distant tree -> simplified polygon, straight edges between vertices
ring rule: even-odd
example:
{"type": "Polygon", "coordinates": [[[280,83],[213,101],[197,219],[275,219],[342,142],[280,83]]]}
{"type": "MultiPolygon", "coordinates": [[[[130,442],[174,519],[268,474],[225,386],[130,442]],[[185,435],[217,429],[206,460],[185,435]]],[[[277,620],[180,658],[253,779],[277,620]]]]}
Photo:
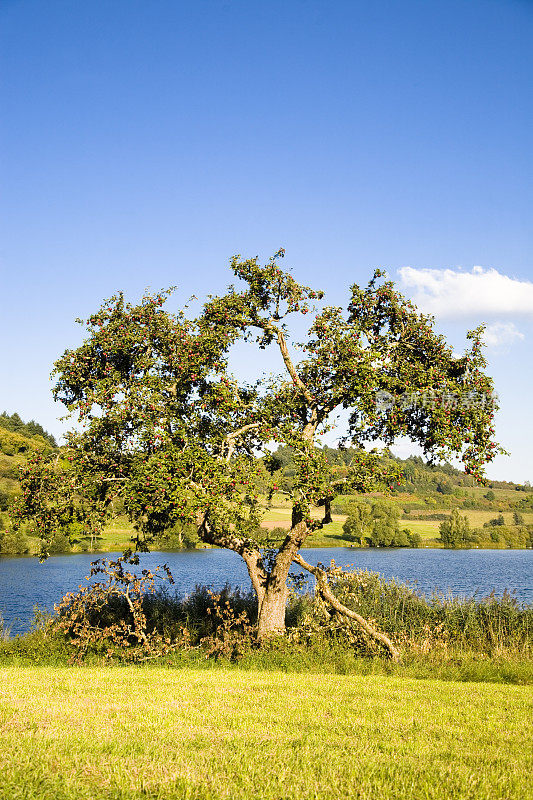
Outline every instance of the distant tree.
{"type": "Polygon", "coordinates": [[[367,544],[372,547],[399,547],[418,546],[420,539],[417,534],[414,538],[408,529],[399,530],[399,510],[393,502],[380,499],[370,504],[361,499],[350,504],[348,510],[348,515],[343,527],[344,537],[361,545],[367,544]]]}
{"type": "Polygon", "coordinates": [[[453,493],[453,486],[449,481],[445,480],[441,480],[437,482],[436,488],[437,492],[443,494],[448,495],[453,493]]]}
{"type": "Polygon", "coordinates": [[[0,414],[0,427],[27,437],[40,436],[53,447],[57,447],[56,440],[52,435],[45,431],[41,425],[33,420],[27,423],[23,422],[20,416],[16,413],[10,416],[5,411],[0,414]]]}
{"type": "Polygon", "coordinates": [[[515,525],[523,525],[524,523],[524,518],[523,516],[520,512],[516,511],[514,512],[513,513],[513,520],[515,525]]]}
{"type": "Polygon", "coordinates": [[[393,503],[380,500],[373,503],[372,508],[372,527],[369,539],[370,546],[377,547],[388,547],[394,545],[396,539],[399,534],[399,511],[393,503]]]}
{"type": "Polygon", "coordinates": [[[347,518],[343,525],[343,529],[344,537],[349,540],[363,545],[366,539],[371,535],[373,519],[370,504],[363,500],[356,500],[349,505],[347,518]]]}
{"type": "Polygon", "coordinates": [[[414,548],[420,547],[422,540],[421,535],[417,532],[406,531],[410,546],[414,548]]]}
{"type": "Polygon", "coordinates": [[[489,490],[484,496],[487,500],[491,501],[491,502],[495,500],[495,493],[491,490],[489,490]]]}
{"type": "MultiPolygon", "coordinates": [[[[379,441],[389,446],[405,435],[423,447],[426,457],[439,460],[460,456],[467,472],[481,481],[484,465],[500,451],[494,440],[492,380],[485,374],[481,327],[468,334],[472,346],[459,358],[433,328],[433,319],[418,312],[378,270],[366,287],[352,286],[348,307],[312,308],[323,294],[300,284],[279,266],[282,250],[263,267],[254,259],[232,258],[231,267],[241,286],[209,299],[196,319],[186,309],[176,314],[163,311],[168,292],[145,297],[139,305],[130,305],[118,293],[86,321],[87,339],[76,349],[67,351],[56,363],[54,397],[62,402],[77,421],[60,459],[36,455],[21,478],[22,493],[12,519],[30,519],[42,538],[41,556],[45,556],[55,533],[71,521],[83,521],[89,530],[100,531],[112,512],[114,498],[119,496],[137,531],[133,546],[146,549],[160,532],[179,524],[195,523],[201,541],[237,552],[245,561],[258,601],[258,637],[262,639],[284,629],[289,570],[293,561],[313,572],[298,553],[312,532],[324,523],[313,518],[310,510],[323,507],[326,520],[333,500],[339,493],[367,492],[392,485],[400,475],[396,462],[381,463],[378,451],[364,450],[364,444],[379,441]],[[273,443],[292,447],[295,472],[287,497],[292,513],[290,528],[266,555],[257,533],[265,511],[258,454],[266,466],[273,443]],[[315,443],[342,408],[349,416],[345,441],[358,451],[342,479],[315,443]],[[229,348],[243,339],[259,346],[253,361],[259,381],[251,386],[230,375],[228,363],[229,348]],[[261,351],[272,345],[277,349],[284,373],[262,379],[261,351]],[[294,313],[312,321],[302,348],[300,327],[292,340],[287,323],[294,313]],[[462,402],[448,403],[450,395],[462,402]]],[[[381,525],[385,538],[389,517],[385,514],[381,525]]]]}
{"type": "Polygon", "coordinates": [[[439,527],[440,535],[440,540],[446,548],[453,548],[464,547],[468,540],[470,529],[468,518],[459,514],[458,510],[454,508],[448,520],[442,522],[439,527]]]}

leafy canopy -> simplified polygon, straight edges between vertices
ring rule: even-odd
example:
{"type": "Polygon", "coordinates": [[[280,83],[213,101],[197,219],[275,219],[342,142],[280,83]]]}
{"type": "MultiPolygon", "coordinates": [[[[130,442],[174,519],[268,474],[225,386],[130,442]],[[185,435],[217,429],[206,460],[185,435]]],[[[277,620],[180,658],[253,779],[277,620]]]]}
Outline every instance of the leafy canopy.
{"type": "Polygon", "coordinates": [[[256,571],[265,586],[273,572],[263,559],[261,534],[257,534],[264,511],[264,496],[274,489],[277,463],[271,455],[272,445],[290,446],[296,471],[289,494],[293,510],[291,530],[278,543],[274,564],[289,561],[319,522],[311,516],[311,508],[327,506],[340,491],[371,491],[399,478],[392,466],[384,467],[378,452],[365,450],[363,445],[379,440],[387,444],[404,435],[422,446],[426,455],[434,459],[461,458],[467,472],[482,480],[483,466],[500,450],[494,440],[492,382],[485,372],[480,328],[468,334],[472,346],[459,359],[433,327],[433,319],[418,312],[378,269],[366,287],[352,285],[347,309],[322,304],[322,293],[299,284],[280,265],[282,249],[264,266],[255,259],[231,258],[231,268],[239,283],[221,296],[210,296],[198,316],[163,309],[171,290],[145,296],[136,306],[126,302],[121,292],[108,300],[84,323],[87,335],[81,347],[66,351],[55,365],[54,397],[63,403],[79,426],[70,433],[59,458],[36,453],[22,478],[22,492],[14,521],[31,518],[43,541],[43,557],[54,532],[73,521],[81,521],[97,533],[112,512],[114,499],[120,497],[137,530],[136,549],[148,546],[153,536],[177,524],[197,524],[201,540],[237,551],[256,571]],[[345,440],[357,449],[341,481],[317,443],[317,437],[329,429],[333,414],[343,408],[349,413],[345,440]],[[258,382],[247,385],[230,373],[227,360],[232,346],[241,339],[254,343],[258,349],[258,382]],[[267,347],[278,348],[282,370],[277,377],[261,377],[260,353],[267,347]],[[298,315],[311,319],[307,339],[299,345],[290,335],[289,322],[298,315]],[[375,400],[382,391],[393,400],[384,405],[375,400]],[[463,403],[460,398],[476,395],[477,402],[463,403]],[[417,402],[417,398],[431,396],[431,402],[417,402]]]}

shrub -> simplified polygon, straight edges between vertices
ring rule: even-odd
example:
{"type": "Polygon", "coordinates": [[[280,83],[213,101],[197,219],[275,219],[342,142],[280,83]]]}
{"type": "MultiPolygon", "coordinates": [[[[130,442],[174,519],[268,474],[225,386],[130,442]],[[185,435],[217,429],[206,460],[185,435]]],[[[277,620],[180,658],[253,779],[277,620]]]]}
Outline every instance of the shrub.
{"type": "Polygon", "coordinates": [[[174,642],[154,625],[149,625],[144,605],[146,596],[155,594],[155,581],[163,572],[169,581],[174,582],[166,564],[152,572],[146,568],[138,575],[125,566],[136,566],[140,563],[137,555],[120,557],[115,561],[104,559],[93,561],[89,578],[102,575],[104,579],[81,589],[78,593],[68,593],[55,608],[56,614],[50,622],[51,632],[62,634],[74,649],[74,660],[81,661],[87,654],[96,652],[107,658],[117,658],[134,661],[142,661],[164,655],[177,646],[182,646],[188,638],[184,630],[182,638],[175,636],[174,642]]]}
{"type": "Polygon", "coordinates": [[[27,538],[21,530],[5,529],[0,529],[0,553],[4,555],[12,555],[25,554],[29,552],[29,543],[27,538]]]}
{"type": "Polygon", "coordinates": [[[498,517],[490,519],[488,522],[484,523],[484,527],[502,526],[505,525],[505,520],[503,516],[503,514],[499,514],[498,517]]]}
{"type": "MultiPolygon", "coordinates": [[[[366,571],[344,572],[333,565],[328,572],[329,582],[337,598],[346,606],[355,610],[366,619],[371,619],[376,627],[385,632],[400,645],[404,652],[413,651],[420,653],[436,650],[451,656],[454,652],[467,650],[489,655],[511,652],[531,655],[531,633],[533,625],[533,609],[521,606],[514,597],[506,592],[500,599],[493,594],[483,600],[454,598],[435,595],[428,600],[416,594],[410,586],[391,580],[386,582],[378,574],[366,571]]],[[[331,633],[337,640],[345,636],[345,641],[352,641],[360,652],[376,653],[375,645],[358,632],[354,635],[350,630],[353,626],[335,615],[329,615],[321,602],[315,598],[310,612],[306,612],[318,629],[331,627],[331,633]],[[317,620],[321,620],[321,625],[316,626],[317,620]]],[[[299,626],[305,629],[305,624],[299,621],[299,626]]]]}
{"type": "MultiPolygon", "coordinates": [[[[254,661],[272,665],[285,663],[316,668],[326,662],[338,670],[350,671],[356,657],[386,657],[385,649],[352,620],[333,610],[320,596],[302,592],[303,576],[294,576],[294,589],[287,606],[287,634],[259,646],[254,637],[257,606],[255,595],[225,586],[218,594],[199,586],[185,599],[171,593],[167,585],[171,580],[164,567],[153,573],[144,569],[139,576],[128,570],[124,559],[113,562],[104,560],[93,563],[93,575],[105,578],[81,592],[64,597],[51,621],[41,617],[30,634],[0,643],[0,655],[38,663],[95,658],[139,662],[168,656],[174,664],[187,657],[254,661]],[[156,579],[161,576],[169,580],[156,588],[156,579]]],[[[532,608],[523,607],[508,593],[483,599],[460,599],[435,595],[428,599],[418,595],[412,587],[367,571],[344,572],[333,564],[326,570],[330,587],[340,603],[364,617],[393,640],[406,662],[433,657],[450,662],[466,654],[476,658],[531,657],[532,608]]]]}

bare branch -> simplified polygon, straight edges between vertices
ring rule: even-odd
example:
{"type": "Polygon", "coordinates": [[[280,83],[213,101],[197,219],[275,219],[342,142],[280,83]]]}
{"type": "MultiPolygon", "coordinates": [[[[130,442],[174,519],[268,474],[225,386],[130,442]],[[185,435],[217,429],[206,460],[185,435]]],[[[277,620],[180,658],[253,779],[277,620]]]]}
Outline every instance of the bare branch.
{"type": "Polygon", "coordinates": [[[299,389],[310,407],[315,407],[316,401],[297,373],[289,353],[285,337],[282,330],[273,324],[269,319],[263,326],[264,330],[275,334],[283,360],[295,386],[299,389]]]}
{"type": "Polygon", "coordinates": [[[226,461],[229,462],[233,453],[235,449],[235,442],[238,437],[248,431],[260,427],[261,423],[258,422],[254,423],[250,423],[233,432],[229,434],[225,437],[224,441],[228,446],[228,452],[226,456],[226,461]]]}
{"type": "Polygon", "coordinates": [[[329,586],[326,572],[318,567],[314,567],[307,563],[298,553],[293,557],[293,561],[314,575],[317,581],[318,589],[320,594],[336,611],[357,622],[369,636],[380,643],[389,653],[392,660],[396,662],[400,661],[400,655],[398,650],[387,636],[379,631],[360,615],[343,605],[333,594],[329,586]]]}

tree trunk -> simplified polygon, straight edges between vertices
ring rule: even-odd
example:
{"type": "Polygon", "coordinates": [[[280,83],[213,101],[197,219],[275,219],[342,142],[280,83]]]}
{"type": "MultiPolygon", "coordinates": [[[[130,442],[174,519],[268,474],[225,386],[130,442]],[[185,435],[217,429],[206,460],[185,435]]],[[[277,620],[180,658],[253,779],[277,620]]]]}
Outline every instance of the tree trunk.
{"type": "Polygon", "coordinates": [[[282,586],[271,586],[267,587],[261,604],[258,609],[258,627],[257,636],[260,641],[281,633],[285,632],[285,617],[288,594],[288,588],[285,582],[282,586]]]}
{"type": "Polygon", "coordinates": [[[301,517],[293,513],[293,525],[277,554],[274,565],[264,585],[264,595],[258,609],[258,637],[260,641],[285,631],[285,614],[289,591],[287,583],[290,568],[294,558],[308,534],[307,526],[301,517]]]}

